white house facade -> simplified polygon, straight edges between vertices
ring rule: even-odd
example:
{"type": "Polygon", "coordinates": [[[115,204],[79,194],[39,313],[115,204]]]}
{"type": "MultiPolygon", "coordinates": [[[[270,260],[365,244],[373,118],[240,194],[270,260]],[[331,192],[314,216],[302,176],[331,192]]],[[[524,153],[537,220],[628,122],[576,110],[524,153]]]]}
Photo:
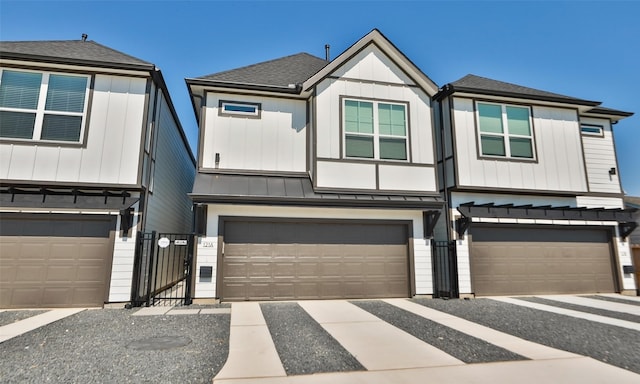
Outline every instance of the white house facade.
{"type": "Polygon", "coordinates": [[[463,79],[445,85],[437,97],[443,130],[440,138],[443,148],[441,159],[443,184],[449,207],[449,234],[456,243],[459,294],[464,295],[502,295],[611,292],[635,293],[631,255],[627,238],[633,227],[632,212],[624,208],[613,139],[612,125],[630,113],[599,107],[600,103],[565,96],[467,74],[463,79]]]}
{"type": "Polygon", "coordinates": [[[430,238],[434,221],[443,209],[436,174],[435,141],[432,98],[438,88],[376,29],[331,61],[302,53],[229,71],[186,80],[200,127],[200,140],[198,172],[191,197],[200,207],[201,224],[197,252],[195,298],[214,298],[224,300],[271,300],[337,298],[404,297],[433,292],[430,238]]]}
{"type": "Polygon", "coordinates": [[[154,65],[83,38],[75,41],[0,42],[0,219],[1,268],[0,308],[100,306],[107,302],[126,302],[130,298],[136,231],[186,232],[192,229],[191,203],[187,196],[195,175],[195,161],[175,112],[161,73],[154,65]]]}

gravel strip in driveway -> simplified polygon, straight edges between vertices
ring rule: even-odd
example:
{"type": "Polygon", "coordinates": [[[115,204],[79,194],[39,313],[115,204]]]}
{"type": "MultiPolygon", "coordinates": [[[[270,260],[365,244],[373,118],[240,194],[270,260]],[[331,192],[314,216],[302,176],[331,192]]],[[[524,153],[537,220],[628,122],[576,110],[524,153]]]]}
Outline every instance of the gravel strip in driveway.
{"type": "Polygon", "coordinates": [[[640,323],[640,316],[636,315],[608,310],[575,304],[562,302],[538,297],[517,297],[517,299],[530,302],[547,305],[593,314],[616,319],[628,321],[636,323],[640,323]]]}
{"type": "Polygon", "coordinates": [[[528,360],[527,358],[482,340],[453,329],[382,301],[352,301],[351,303],[365,310],[396,327],[466,363],[481,363],[503,361],[528,360]]]}
{"type": "Polygon", "coordinates": [[[362,371],[366,369],[347,351],[319,324],[309,316],[305,310],[296,303],[262,303],[260,306],[277,351],[287,375],[299,375],[330,372],[362,371]]]}
{"type": "Polygon", "coordinates": [[[8,310],[0,312],[0,326],[4,326],[7,325],[47,312],[46,310],[8,310]]]}
{"type": "Polygon", "coordinates": [[[7,383],[210,383],[227,359],[230,321],[230,315],[147,316],[143,317],[130,316],[135,311],[123,309],[87,310],[14,338],[0,344],[0,382],[7,383]]]}
{"type": "Polygon", "coordinates": [[[581,319],[487,299],[461,300],[412,299],[416,303],[457,316],[536,343],[594,358],[609,364],[635,372],[640,374],[640,332],[620,327],[613,326],[581,319]]]}
{"type": "Polygon", "coordinates": [[[640,306],[640,301],[633,300],[607,296],[593,295],[591,296],[583,296],[585,297],[595,299],[623,304],[633,305],[636,306],[640,306]]]}

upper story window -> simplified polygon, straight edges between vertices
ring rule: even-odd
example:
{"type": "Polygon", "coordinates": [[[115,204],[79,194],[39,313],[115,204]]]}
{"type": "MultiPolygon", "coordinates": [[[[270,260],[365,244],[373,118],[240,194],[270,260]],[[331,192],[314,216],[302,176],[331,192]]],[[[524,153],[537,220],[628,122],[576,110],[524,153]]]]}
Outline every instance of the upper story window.
{"type": "Polygon", "coordinates": [[[87,105],[86,101],[89,90],[89,76],[84,76],[43,72],[20,71],[3,69],[0,78],[0,138],[25,140],[81,143],[86,117],[87,105]]]}
{"type": "Polygon", "coordinates": [[[346,157],[385,160],[407,160],[408,144],[406,110],[406,105],[385,102],[344,99],[344,153],[346,157]]]}
{"type": "Polygon", "coordinates": [[[581,130],[581,134],[585,135],[592,136],[604,137],[604,130],[602,126],[596,125],[585,124],[581,124],[580,128],[581,130]]]}
{"type": "Polygon", "coordinates": [[[219,114],[222,115],[240,116],[247,117],[260,118],[261,112],[261,104],[259,103],[238,102],[219,100],[219,114]]]}
{"type": "Polygon", "coordinates": [[[534,159],[534,143],[530,108],[510,105],[478,102],[477,107],[481,156],[512,158],[523,159],[534,159]]]}

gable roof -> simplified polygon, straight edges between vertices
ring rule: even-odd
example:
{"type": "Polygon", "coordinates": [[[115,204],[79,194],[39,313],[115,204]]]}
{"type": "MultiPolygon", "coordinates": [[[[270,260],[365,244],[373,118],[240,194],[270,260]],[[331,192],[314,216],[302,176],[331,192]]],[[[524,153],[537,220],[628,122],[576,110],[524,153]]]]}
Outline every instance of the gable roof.
{"type": "Polygon", "coordinates": [[[190,82],[205,81],[222,85],[231,86],[260,86],[290,89],[291,88],[295,90],[295,85],[302,83],[329,63],[325,60],[307,53],[296,54],[247,66],[190,79],[190,82]]]}
{"type": "Polygon", "coordinates": [[[308,90],[345,63],[370,44],[374,44],[381,50],[424,90],[431,96],[435,95],[438,91],[438,86],[425,74],[403,53],[388,39],[377,29],[374,29],[359,40],[309,79],[303,85],[303,90],[308,90]]]}
{"type": "Polygon", "coordinates": [[[97,66],[105,66],[110,68],[133,69],[150,70],[154,68],[153,64],[92,41],[74,40],[61,40],[57,41],[0,41],[0,58],[74,64],[97,66]]]}
{"type": "Polygon", "coordinates": [[[581,99],[559,94],[536,89],[514,84],[491,79],[471,74],[469,74],[460,79],[444,86],[436,98],[441,98],[456,92],[472,93],[485,95],[496,96],[510,97],[563,103],[588,106],[597,106],[601,102],[581,99]]]}

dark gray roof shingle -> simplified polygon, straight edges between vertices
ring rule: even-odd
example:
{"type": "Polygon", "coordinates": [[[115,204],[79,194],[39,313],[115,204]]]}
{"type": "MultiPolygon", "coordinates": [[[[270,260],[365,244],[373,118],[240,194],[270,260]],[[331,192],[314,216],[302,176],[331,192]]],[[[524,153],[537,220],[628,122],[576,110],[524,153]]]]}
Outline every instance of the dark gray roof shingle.
{"type": "Polygon", "coordinates": [[[593,106],[599,105],[600,102],[581,99],[518,85],[469,74],[458,80],[448,84],[443,87],[444,92],[466,92],[484,94],[498,96],[514,97],[538,100],[559,102],[582,105],[593,106]]]}
{"type": "Polygon", "coordinates": [[[113,66],[136,66],[153,68],[153,64],[97,43],[93,41],[71,40],[63,40],[59,41],[4,41],[0,42],[0,57],[5,58],[30,59],[37,60],[51,60],[65,62],[87,64],[105,64],[113,66]]]}
{"type": "Polygon", "coordinates": [[[296,54],[247,66],[235,69],[203,76],[196,78],[200,80],[209,80],[215,82],[231,83],[238,85],[246,84],[253,85],[283,87],[287,87],[291,84],[300,84],[312,76],[329,63],[325,60],[306,53],[296,54]]]}

